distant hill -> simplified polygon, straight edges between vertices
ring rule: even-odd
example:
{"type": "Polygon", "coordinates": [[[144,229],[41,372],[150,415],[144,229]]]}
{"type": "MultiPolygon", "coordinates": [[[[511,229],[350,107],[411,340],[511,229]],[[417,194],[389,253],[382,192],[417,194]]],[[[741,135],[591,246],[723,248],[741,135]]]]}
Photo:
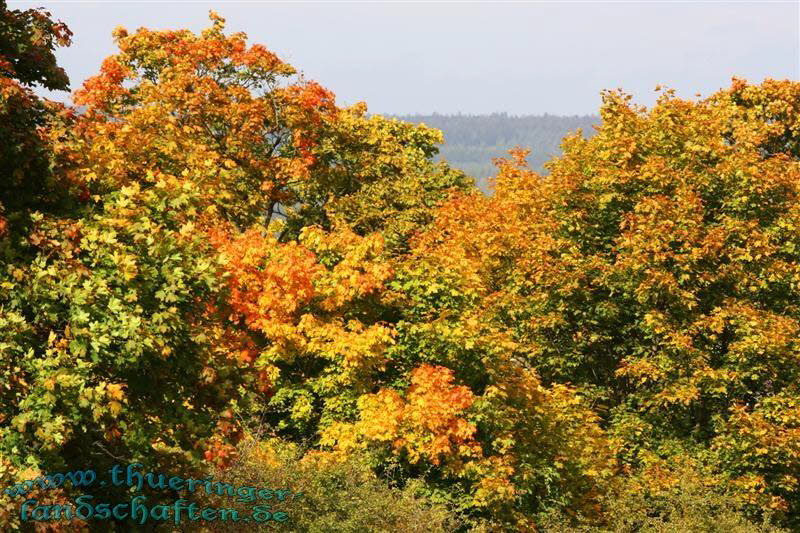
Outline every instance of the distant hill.
{"type": "Polygon", "coordinates": [[[562,138],[580,128],[587,138],[594,134],[593,125],[600,123],[600,117],[591,115],[579,116],[536,115],[516,116],[500,112],[488,115],[468,115],[464,114],[450,115],[435,114],[429,115],[400,115],[395,117],[409,122],[425,124],[444,131],[445,143],[441,148],[441,157],[475,178],[482,190],[488,191],[488,178],[495,175],[495,169],[492,158],[506,156],[508,149],[518,146],[531,149],[528,160],[533,168],[543,172],[542,164],[560,152],[559,147],[562,138]]]}

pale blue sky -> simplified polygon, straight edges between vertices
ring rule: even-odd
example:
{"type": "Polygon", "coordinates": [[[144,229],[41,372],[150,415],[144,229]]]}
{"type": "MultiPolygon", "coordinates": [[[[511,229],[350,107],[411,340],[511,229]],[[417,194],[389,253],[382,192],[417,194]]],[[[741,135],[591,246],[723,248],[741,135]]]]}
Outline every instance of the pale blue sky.
{"type": "Polygon", "coordinates": [[[75,33],[73,46],[58,53],[75,89],[86,77],[96,72],[103,57],[114,51],[110,35],[114,26],[201,29],[208,25],[207,12],[213,8],[227,19],[229,31],[245,31],[253,42],[262,42],[307,75],[335,92],[340,103],[349,104],[363,99],[375,113],[487,113],[497,111],[518,114],[587,114],[597,112],[601,88],[621,88],[633,94],[637,103],[652,104],[656,83],[674,87],[680,96],[706,95],[728,84],[734,75],[759,83],[764,77],[800,79],[800,2],[613,2],[446,3],[232,2],[34,2],[9,0],[10,8],[45,7],[69,25],[75,33]]]}

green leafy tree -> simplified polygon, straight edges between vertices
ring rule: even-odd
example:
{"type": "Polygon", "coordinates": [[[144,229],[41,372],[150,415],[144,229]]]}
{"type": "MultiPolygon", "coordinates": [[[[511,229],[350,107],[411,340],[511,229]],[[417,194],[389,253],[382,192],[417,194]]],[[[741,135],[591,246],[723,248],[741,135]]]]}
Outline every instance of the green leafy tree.
{"type": "Polygon", "coordinates": [[[53,21],[47,12],[35,9],[23,10],[9,10],[5,1],[0,2],[0,139],[0,239],[12,228],[25,223],[27,212],[34,207],[41,209],[49,207],[58,201],[60,187],[55,186],[51,171],[52,151],[42,129],[55,114],[57,106],[41,99],[33,93],[32,87],[37,85],[52,90],[66,90],[69,82],[65,73],[56,63],[54,52],[55,47],[69,45],[71,33],[64,24],[53,21]]]}

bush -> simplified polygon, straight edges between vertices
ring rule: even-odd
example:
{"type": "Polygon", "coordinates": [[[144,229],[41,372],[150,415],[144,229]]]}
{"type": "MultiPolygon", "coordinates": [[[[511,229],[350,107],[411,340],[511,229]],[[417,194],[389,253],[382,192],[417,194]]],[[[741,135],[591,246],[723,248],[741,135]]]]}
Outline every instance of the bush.
{"type": "Polygon", "coordinates": [[[681,532],[704,533],[777,533],[788,531],[773,525],[770,515],[764,515],[757,521],[746,514],[739,502],[718,486],[712,486],[687,472],[681,472],[676,483],[657,492],[645,490],[639,483],[631,482],[605,501],[605,521],[601,526],[578,525],[564,514],[548,516],[542,523],[542,530],[548,532],[573,533],[605,532],[622,533],[668,533],[681,532]]]}
{"type": "MultiPolygon", "coordinates": [[[[239,447],[239,456],[228,469],[214,471],[214,478],[238,487],[243,486],[262,488],[288,488],[292,493],[285,501],[274,506],[274,512],[285,511],[290,518],[283,525],[272,521],[260,525],[248,524],[247,531],[262,531],[274,530],[328,533],[332,531],[343,532],[444,532],[458,529],[461,521],[444,506],[428,502],[418,496],[415,483],[408,483],[401,489],[379,479],[366,464],[356,459],[350,459],[344,462],[329,462],[318,460],[313,453],[303,458],[302,447],[276,439],[260,440],[251,437],[244,440],[239,447]]],[[[211,498],[203,494],[206,498],[197,500],[200,506],[236,508],[242,515],[250,513],[256,503],[238,503],[234,498],[222,497],[211,498]]],[[[231,531],[231,524],[222,522],[201,522],[187,525],[184,531],[231,531]]]]}

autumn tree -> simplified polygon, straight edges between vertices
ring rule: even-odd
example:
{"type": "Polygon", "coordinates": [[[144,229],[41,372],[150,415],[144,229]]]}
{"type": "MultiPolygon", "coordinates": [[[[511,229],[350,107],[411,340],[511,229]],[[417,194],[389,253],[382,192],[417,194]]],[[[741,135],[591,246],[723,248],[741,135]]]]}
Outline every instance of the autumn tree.
{"type": "Polygon", "coordinates": [[[52,90],[64,90],[68,88],[68,79],[65,73],[56,63],[54,53],[55,47],[69,45],[71,33],[64,24],[52,20],[47,12],[40,10],[9,10],[4,0],[0,4],[0,136],[3,140],[0,148],[0,239],[9,231],[9,224],[14,226],[25,225],[27,212],[35,206],[39,209],[51,207],[58,201],[58,187],[54,183],[55,177],[50,173],[51,150],[43,131],[44,126],[52,119],[58,106],[36,96],[31,88],[38,86],[52,90]]]}
{"type": "Polygon", "coordinates": [[[366,107],[337,108],[332,92],[296,76],[294,69],[261,45],[247,45],[244,34],[225,35],[223,20],[212,13],[212,26],[198,35],[185,31],[115,30],[120,52],[104,61],[100,74],[86,81],[74,98],[82,111],[66,110],[35,132],[52,151],[48,164],[62,189],[51,185],[43,190],[70,201],[62,211],[43,209],[42,201],[33,202],[20,238],[29,254],[7,261],[0,276],[1,373],[0,444],[4,476],[83,467],[88,453],[97,469],[122,460],[138,460],[148,464],[202,467],[200,459],[226,465],[242,430],[236,420],[253,413],[247,406],[268,404],[277,427],[296,437],[313,435],[320,415],[316,402],[369,387],[368,375],[380,367],[392,332],[368,302],[392,272],[385,258],[402,249],[412,232],[432,220],[432,207],[453,188],[465,188],[469,183],[463,174],[431,162],[440,133],[365,114],[366,107]],[[312,364],[308,372],[284,371],[299,355],[333,361],[331,365],[312,364]],[[386,206],[365,221],[351,205],[386,206]],[[391,183],[407,188],[403,195],[386,194],[391,183]]]}
{"type": "MultiPolygon", "coordinates": [[[[215,16],[213,26],[198,36],[186,31],[115,31],[120,53],[105,61],[100,75],[87,81],[75,100],[87,108],[59,148],[65,174],[92,191],[91,201],[102,207],[114,191],[192,191],[192,199],[173,214],[183,236],[203,235],[212,249],[221,285],[202,289],[214,303],[205,313],[203,340],[214,339],[229,356],[204,365],[199,382],[232,391],[246,375],[258,397],[250,404],[280,437],[322,448],[308,460],[340,460],[355,454],[366,457],[379,472],[396,463],[406,479],[423,477],[427,491],[476,516],[483,516],[506,528],[533,528],[533,514],[557,505],[574,505],[588,515],[596,512],[597,496],[616,466],[596,417],[569,386],[545,386],[534,371],[523,364],[525,348],[473,312],[477,293],[446,286],[421,251],[407,255],[416,235],[434,220],[437,205],[455,191],[475,191],[463,174],[430,161],[442,136],[431,129],[366,115],[366,107],[338,108],[330,91],[296,77],[293,69],[262,47],[246,47],[243,34],[224,35],[222,20],[215,16]],[[451,302],[458,308],[450,318],[436,318],[451,302]]],[[[206,459],[223,461],[231,456],[230,439],[220,435],[207,440],[206,459]]],[[[207,346],[180,352],[206,360],[207,346]]],[[[238,398],[239,416],[247,416],[243,398],[238,398]]],[[[191,253],[203,258],[208,249],[191,253]]]]}
{"type": "Polygon", "coordinates": [[[632,105],[622,92],[605,92],[601,126],[593,138],[569,137],[546,177],[531,171],[519,149],[499,162],[495,194],[484,197],[463,173],[432,162],[440,132],[366,113],[366,106],[339,107],[332,92],[304,77],[266,48],[224,31],[224,19],[212,13],[212,26],[198,34],[184,30],[113,32],[118,49],[73,97],[82,110],[59,109],[32,96],[30,83],[64,89],[67,81],[53,60],[53,45],[68,42],[69,32],[40,11],[8,11],[0,9],[0,130],[12,143],[3,146],[0,233],[0,480],[83,466],[88,453],[97,469],[127,459],[161,467],[226,468],[251,420],[266,425],[271,437],[304,445],[303,471],[335,471],[355,463],[460,512],[465,524],[511,531],[535,531],[543,516],[564,510],[573,521],[602,524],[612,495],[634,491],[665,501],[688,470],[704,485],[722,486],[753,512],[771,509],[795,526],[800,466],[797,376],[798,205],[800,94],[797,83],[768,81],[757,87],[736,79],[731,88],[699,101],[680,100],[667,90],[651,110],[632,105]]]}
{"type": "MultiPolygon", "coordinates": [[[[364,187],[390,183],[416,189],[393,200],[406,210],[413,204],[430,208],[448,187],[463,187],[468,183],[463,174],[430,163],[442,134],[433,130],[379,117],[367,117],[364,103],[345,109],[336,106],[333,93],[316,83],[297,76],[295,69],[261,45],[247,46],[245,34],[224,35],[224,20],[212,13],[213,26],[197,36],[188,31],[154,31],[142,29],[131,35],[119,27],[114,33],[120,52],[104,61],[100,75],[90,79],[76,95],[76,103],[87,108],[79,124],[78,145],[69,147],[77,157],[72,174],[111,190],[134,181],[146,182],[149,170],[179,175],[194,169],[208,176],[203,181],[208,203],[219,216],[242,230],[257,222],[267,227],[276,218],[286,222],[282,238],[297,237],[301,227],[315,223],[329,230],[332,224],[331,203],[353,203],[365,195],[378,200],[383,193],[366,191],[357,195],[364,187]]],[[[363,233],[381,228],[381,224],[361,222],[344,207],[335,208],[363,233]]]]}
{"type": "MultiPolygon", "coordinates": [[[[484,323],[495,325],[524,349],[520,357],[549,384],[572,384],[592,404],[619,445],[618,456],[624,469],[640,473],[656,484],[678,481],[669,473],[683,454],[694,459],[696,467],[721,476],[723,486],[736,488],[741,500],[763,509],[781,511],[792,524],[798,517],[797,361],[796,354],[798,257],[797,253],[799,88],[797,83],[768,80],[758,86],[735,79],[731,88],[699,101],[680,100],[666,90],[651,111],[631,104],[626,94],[605,92],[598,133],[588,141],[579,135],[564,140],[564,155],[549,163],[550,176],[539,176],[526,166],[523,152],[514,152],[511,159],[500,161],[494,197],[465,196],[452,201],[438,213],[435,228],[419,241],[419,254],[433,264],[445,290],[469,298],[484,323]]],[[[441,316],[452,316],[452,306],[444,304],[441,316]]]]}

